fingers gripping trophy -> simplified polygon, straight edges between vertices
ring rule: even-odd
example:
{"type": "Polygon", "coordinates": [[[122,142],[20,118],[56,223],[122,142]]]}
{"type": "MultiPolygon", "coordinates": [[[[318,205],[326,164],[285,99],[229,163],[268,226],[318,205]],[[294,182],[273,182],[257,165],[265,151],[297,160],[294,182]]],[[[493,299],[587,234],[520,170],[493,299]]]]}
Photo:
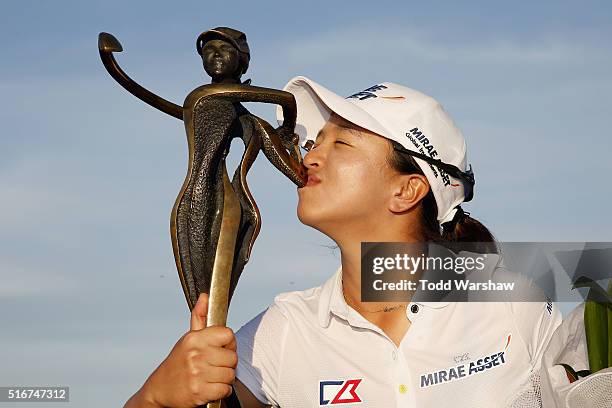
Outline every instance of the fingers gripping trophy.
{"type": "MultiPolygon", "coordinates": [[[[298,145],[298,137],[294,132],[297,113],[295,99],[291,93],[251,85],[249,80],[241,82],[241,77],[248,69],[250,53],[245,34],[232,28],[219,27],[204,32],[197,38],[196,49],[202,60],[205,71],[212,78],[211,83],[198,87],[188,94],[182,107],[160,97],[136,83],[120,68],[112,53],[122,51],[122,46],[115,37],[107,33],[100,33],[98,44],[101,59],[109,74],[129,92],[150,105],[184,122],[189,153],[187,174],[171,213],[171,238],[175,260],[181,284],[190,310],[194,307],[201,292],[209,294],[208,309],[206,318],[207,326],[225,326],[230,301],[242,271],[249,258],[261,226],[261,217],[246,180],[247,173],[261,150],[274,166],[300,188],[306,183],[307,176],[298,145]],[[240,102],[260,102],[281,105],[284,117],[283,125],[275,129],[264,120],[250,113],[240,102]],[[240,138],[244,143],[244,154],[230,182],[225,163],[233,138],[240,138]]],[[[208,407],[219,407],[219,400],[208,407]]]]}

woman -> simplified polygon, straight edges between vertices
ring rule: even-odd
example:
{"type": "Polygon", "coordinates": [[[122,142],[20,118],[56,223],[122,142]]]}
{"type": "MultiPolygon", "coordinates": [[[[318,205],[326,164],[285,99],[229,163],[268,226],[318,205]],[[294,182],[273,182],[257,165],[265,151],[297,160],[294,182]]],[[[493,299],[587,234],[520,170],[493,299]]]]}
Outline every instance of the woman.
{"type": "MultiPolygon", "coordinates": [[[[289,408],[335,405],[377,407],[466,407],[539,406],[538,375],[542,350],[560,321],[560,313],[547,302],[504,302],[478,303],[452,302],[361,302],[361,242],[483,242],[480,252],[496,252],[492,233],[462,210],[459,204],[472,198],[472,171],[466,171],[465,143],[460,131],[435,100],[419,92],[393,83],[381,83],[344,99],[305,77],[296,77],[284,88],[295,95],[298,107],[297,131],[309,151],[303,159],[309,175],[308,185],[299,189],[298,216],[301,222],[323,232],[336,242],[341,252],[341,266],[323,286],[278,295],[271,306],[240,329],[234,336],[229,328],[206,327],[207,296],[202,295],[192,313],[191,329],[127,405],[131,406],[193,406],[228,396],[234,387],[243,408],[274,406],[289,408]]],[[[498,255],[489,255],[487,265],[491,270],[502,268],[498,255]]]]}

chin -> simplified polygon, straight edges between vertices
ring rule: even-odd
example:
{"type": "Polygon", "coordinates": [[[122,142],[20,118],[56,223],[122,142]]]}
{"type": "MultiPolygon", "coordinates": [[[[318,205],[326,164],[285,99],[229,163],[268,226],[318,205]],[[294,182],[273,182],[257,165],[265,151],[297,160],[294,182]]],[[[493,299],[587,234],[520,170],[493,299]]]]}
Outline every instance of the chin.
{"type": "Polygon", "coordinates": [[[311,225],[312,220],[312,215],[308,209],[303,205],[301,201],[298,203],[297,210],[297,215],[300,222],[306,225],[311,225]]]}
{"type": "Polygon", "coordinates": [[[221,68],[222,69],[212,68],[208,68],[210,69],[205,69],[206,72],[209,76],[214,77],[220,77],[225,76],[227,75],[226,70],[227,69],[221,68]]]}
{"type": "Polygon", "coordinates": [[[333,229],[331,220],[338,220],[339,215],[334,216],[324,209],[320,207],[315,207],[308,205],[304,205],[304,202],[299,202],[297,209],[297,215],[300,222],[305,225],[313,228],[321,232],[326,235],[331,237],[331,233],[333,229]]]}
{"type": "Polygon", "coordinates": [[[297,208],[297,215],[300,222],[311,227],[316,228],[316,226],[321,220],[322,216],[320,207],[317,209],[310,205],[305,204],[303,200],[299,200],[297,208]]]}

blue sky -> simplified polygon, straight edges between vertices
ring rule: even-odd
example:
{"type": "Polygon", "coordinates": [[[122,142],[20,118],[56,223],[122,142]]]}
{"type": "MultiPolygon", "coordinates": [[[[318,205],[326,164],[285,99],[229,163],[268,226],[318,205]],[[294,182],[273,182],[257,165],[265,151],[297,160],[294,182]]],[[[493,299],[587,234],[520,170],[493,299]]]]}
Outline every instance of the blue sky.
{"type": "MultiPolygon", "coordinates": [[[[610,241],[610,118],[612,114],[612,9],[608,2],[328,2],[182,2],[178,5],[165,2],[4,1],[0,7],[0,124],[0,325],[0,385],[70,385],[72,406],[104,407],[121,405],[165,356],[188,327],[187,307],[175,271],[168,230],[169,213],[186,171],[186,144],[182,123],[142,103],[120,88],[104,70],[97,53],[97,34],[103,30],[114,34],[124,45],[118,61],[131,76],[159,95],[180,104],[190,90],[207,81],[193,45],[199,32],[222,24],[246,31],[252,53],[248,76],[258,85],[280,88],[294,75],[306,75],[345,96],[381,81],[394,81],[420,90],[439,99],[465,134],[477,181],[475,199],[465,207],[504,241],[610,241]]],[[[266,307],[277,293],[320,285],[338,267],[338,254],[325,236],[300,224],[295,215],[296,189],[260,156],[249,175],[249,182],[262,214],[262,230],[238,288],[228,324],[235,329],[266,307]]],[[[273,121],[272,107],[250,106],[253,112],[273,121]]]]}

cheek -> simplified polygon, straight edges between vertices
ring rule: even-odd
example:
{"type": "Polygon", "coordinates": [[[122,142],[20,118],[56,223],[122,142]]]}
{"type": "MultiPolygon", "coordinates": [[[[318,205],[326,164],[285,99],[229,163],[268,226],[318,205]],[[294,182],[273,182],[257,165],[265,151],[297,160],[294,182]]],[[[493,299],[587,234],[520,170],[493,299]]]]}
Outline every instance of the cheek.
{"type": "Polygon", "coordinates": [[[342,180],[336,191],[340,194],[335,195],[339,205],[356,215],[374,214],[379,211],[384,199],[385,181],[376,167],[368,165],[369,166],[356,166],[349,169],[340,175],[342,180]]]}
{"type": "Polygon", "coordinates": [[[227,65],[231,65],[233,71],[237,70],[237,69],[239,65],[239,60],[238,56],[234,56],[236,57],[232,57],[229,64],[227,65]]]}
{"type": "Polygon", "coordinates": [[[306,188],[299,193],[298,216],[302,222],[309,220],[335,220],[339,221],[366,216],[373,215],[380,211],[384,211],[384,193],[386,185],[384,175],[380,171],[378,165],[368,161],[363,161],[350,166],[337,167],[334,172],[328,167],[324,173],[325,179],[321,184],[306,188]]]}

